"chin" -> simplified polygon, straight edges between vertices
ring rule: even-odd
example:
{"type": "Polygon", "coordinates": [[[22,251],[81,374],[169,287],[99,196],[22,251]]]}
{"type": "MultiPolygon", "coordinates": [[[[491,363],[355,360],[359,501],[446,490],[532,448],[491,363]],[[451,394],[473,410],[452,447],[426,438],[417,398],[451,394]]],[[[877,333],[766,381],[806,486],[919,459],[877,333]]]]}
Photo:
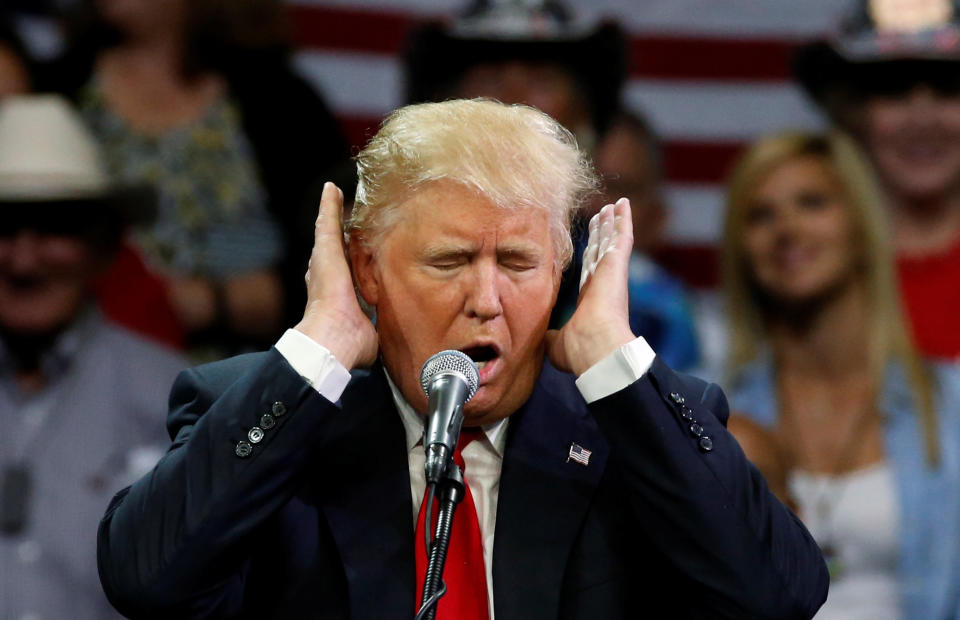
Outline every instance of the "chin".
{"type": "Polygon", "coordinates": [[[464,412],[465,420],[470,421],[484,419],[493,416],[498,404],[497,402],[489,402],[479,393],[467,403],[464,408],[464,412]]]}
{"type": "Polygon", "coordinates": [[[487,393],[483,393],[484,387],[481,387],[473,399],[468,402],[464,408],[465,425],[470,426],[484,425],[509,416],[517,407],[511,409],[505,402],[504,396],[487,393]]]}

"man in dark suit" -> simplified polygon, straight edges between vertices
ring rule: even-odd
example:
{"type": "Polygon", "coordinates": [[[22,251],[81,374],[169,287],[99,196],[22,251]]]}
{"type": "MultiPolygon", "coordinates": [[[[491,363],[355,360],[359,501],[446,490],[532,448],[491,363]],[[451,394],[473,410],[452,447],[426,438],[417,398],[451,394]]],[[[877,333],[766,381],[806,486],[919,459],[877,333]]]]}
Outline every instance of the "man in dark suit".
{"type": "Polygon", "coordinates": [[[632,237],[629,201],[608,205],[592,220],[578,309],[561,331],[546,331],[561,272],[570,257],[569,216],[591,190],[595,179],[569,133],[536,109],[476,100],[409,106],[393,114],[357,159],[360,183],[349,227],[349,266],[345,258],[340,220],[343,194],[331,184],[324,188],[307,282],[309,300],[302,321],[268,352],[234,358],[184,373],[173,387],[169,425],[174,444],[153,472],[116,496],[99,529],[99,561],[104,589],[117,608],[133,617],[222,618],[411,618],[417,605],[414,522],[423,492],[422,416],[428,405],[418,380],[422,362],[441,349],[462,349],[480,366],[480,388],[465,408],[465,426],[482,428],[482,437],[462,450],[482,542],[482,575],[476,583],[485,602],[475,618],[809,618],[826,597],[827,575],[818,549],[798,520],[776,500],[724,427],[728,406],[718,387],[671,372],[628,327],[626,283],[632,237]],[[376,328],[362,311],[355,290],[376,313],[376,328]]]}

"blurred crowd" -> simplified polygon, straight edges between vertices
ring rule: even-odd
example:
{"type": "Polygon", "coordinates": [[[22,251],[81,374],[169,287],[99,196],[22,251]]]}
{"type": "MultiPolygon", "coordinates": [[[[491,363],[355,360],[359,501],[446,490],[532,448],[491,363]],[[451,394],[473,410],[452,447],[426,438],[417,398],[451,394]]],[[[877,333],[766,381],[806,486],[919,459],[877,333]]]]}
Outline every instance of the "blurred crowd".
{"type": "MultiPolygon", "coordinates": [[[[633,208],[635,246],[629,273],[630,324],[670,366],[719,382],[730,397],[730,428],[776,494],[805,522],[829,561],[832,589],[819,618],[960,618],[960,209],[960,8],[954,2],[925,2],[906,19],[896,3],[861,0],[830,37],[798,47],[792,66],[797,81],[828,118],[827,130],[759,136],[740,156],[730,175],[721,245],[723,311],[704,315],[694,290],[659,262],[670,213],[663,190],[663,156],[656,132],[640,110],[624,105],[622,92],[629,70],[628,34],[614,22],[585,23],[561,2],[476,1],[447,21],[412,28],[403,51],[406,102],[481,96],[539,107],[566,126],[592,158],[604,184],[573,230],[578,256],[586,245],[585,221],[600,207],[626,195],[633,208]]],[[[335,180],[349,198],[355,174],[343,130],[318,94],[290,63],[289,16],[281,0],[77,0],[71,3],[11,2],[0,7],[0,419],[7,437],[0,445],[0,619],[115,618],[99,587],[95,553],[96,526],[112,494],[149,469],[166,449],[164,397],[178,371],[196,363],[269,346],[302,315],[316,206],[324,180],[335,180]]],[[[560,326],[575,309],[581,264],[576,259],[564,278],[552,321],[560,326]]]]}

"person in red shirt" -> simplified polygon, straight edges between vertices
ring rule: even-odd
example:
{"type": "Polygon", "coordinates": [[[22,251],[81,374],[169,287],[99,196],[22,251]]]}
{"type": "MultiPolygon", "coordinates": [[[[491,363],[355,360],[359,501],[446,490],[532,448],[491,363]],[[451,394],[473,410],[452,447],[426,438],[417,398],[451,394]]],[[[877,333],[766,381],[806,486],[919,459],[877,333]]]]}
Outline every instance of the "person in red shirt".
{"type": "Polygon", "coordinates": [[[872,159],[887,197],[903,300],[919,350],[927,356],[960,359],[960,330],[954,328],[960,315],[960,21],[953,4],[944,0],[926,0],[910,15],[892,10],[891,3],[866,0],[860,2],[834,38],[802,47],[795,60],[795,71],[804,87],[840,126],[853,133],[872,159]]]}

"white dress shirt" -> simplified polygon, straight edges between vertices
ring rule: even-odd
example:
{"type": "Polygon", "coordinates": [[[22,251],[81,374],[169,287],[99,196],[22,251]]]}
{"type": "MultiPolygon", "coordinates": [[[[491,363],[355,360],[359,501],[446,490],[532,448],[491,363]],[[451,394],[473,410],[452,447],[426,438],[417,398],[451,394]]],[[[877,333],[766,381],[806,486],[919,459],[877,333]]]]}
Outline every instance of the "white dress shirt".
{"type": "MultiPolygon", "coordinates": [[[[492,558],[500,474],[506,441],[506,431],[509,417],[483,427],[485,437],[466,446],[462,452],[465,464],[465,478],[473,497],[481,531],[487,583],[490,620],[494,620],[494,597],[492,575],[492,558]]],[[[324,397],[333,402],[337,401],[349,382],[350,374],[334,357],[329,350],[297,330],[288,329],[276,344],[277,349],[300,375],[324,397]]],[[[649,369],[655,354],[643,338],[639,337],[616,350],[583,373],[575,383],[588,404],[620,390],[637,380],[649,369]]],[[[406,433],[412,504],[412,522],[415,527],[425,488],[423,470],[425,458],[422,440],[424,426],[423,417],[408,404],[388,374],[387,378],[406,433]]]]}

